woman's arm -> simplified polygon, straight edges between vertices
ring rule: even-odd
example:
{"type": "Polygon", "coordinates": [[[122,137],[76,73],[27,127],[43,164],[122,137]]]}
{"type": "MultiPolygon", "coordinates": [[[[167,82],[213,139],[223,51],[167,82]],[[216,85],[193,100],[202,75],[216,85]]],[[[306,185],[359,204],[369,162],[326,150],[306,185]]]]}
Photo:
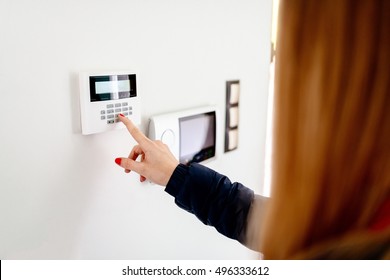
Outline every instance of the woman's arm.
{"type": "Polygon", "coordinates": [[[128,119],[121,114],[118,119],[123,122],[132,136],[138,143],[132,150],[127,158],[116,158],[115,162],[124,168],[126,172],[134,171],[138,173],[141,181],[150,180],[155,183],[166,187],[166,192],[175,197],[175,201],[178,206],[194,214],[205,224],[213,226],[221,233],[226,236],[237,240],[251,249],[258,250],[258,233],[261,226],[261,218],[266,199],[254,194],[252,190],[239,183],[232,183],[227,177],[196,163],[186,166],[179,163],[169,150],[167,146],[160,141],[153,141],[148,138],[128,119]],[[142,160],[137,161],[138,157],[142,160]]]}
{"type": "Polygon", "coordinates": [[[187,166],[181,164],[177,166],[170,179],[165,190],[170,194],[175,197],[175,202],[178,206],[195,215],[206,225],[214,226],[220,233],[230,238],[237,240],[249,248],[254,250],[258,250],[258,234],[260,227],[260,222],[259,218],[264,207],[266,198],[255,194],[252,190],[239,183],[232,183],[226,176],[222,175],[211,169],[195,163],[187,166]]]}

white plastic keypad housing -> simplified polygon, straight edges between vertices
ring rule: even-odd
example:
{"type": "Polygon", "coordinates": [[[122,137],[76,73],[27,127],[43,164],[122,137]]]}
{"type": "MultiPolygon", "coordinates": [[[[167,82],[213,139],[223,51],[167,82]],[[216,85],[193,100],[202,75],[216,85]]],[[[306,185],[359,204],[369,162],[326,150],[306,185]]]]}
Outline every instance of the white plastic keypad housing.
{"type": "Polygon", "coordinates": [[[139,125],[141,121],[140,104],[135,82],[135,74],[130,74],[131,72],[115,71],[117,72],[83,72],[79,74],[80,92],[81,126],[83,135],[87,135],[125,128],[125,127],[122,123],[118,121],[118,114],[122,114],[132,120],[134,124],[139,125]],[[91,92],[95,86],[91,84],[91,78],[98,77],[114,77],[114,79],[119,76],[125,77],[127,76],[131,77],[133,85],[132,88],[133,93],[131,97],[119,98],[119,94],[112,94],[112,100],[106,100],[92,101],[91,92]]]}

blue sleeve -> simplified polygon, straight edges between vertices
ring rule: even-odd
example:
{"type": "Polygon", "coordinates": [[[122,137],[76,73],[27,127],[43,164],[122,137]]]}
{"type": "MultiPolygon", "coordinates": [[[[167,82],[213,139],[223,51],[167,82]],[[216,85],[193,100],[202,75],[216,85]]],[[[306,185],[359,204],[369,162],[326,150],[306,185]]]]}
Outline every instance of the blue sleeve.
{"type": "Polygon", "coordinates": [[[197,216],[204,224],[213,226],[222,234],[230,238],[235,239],[241,242],[245,234],[247,217],[252,202],[254,198],[254,192],[248,188],[239,183],[232,183],[227,177],[199,164],[194,163],[189,166],[179,164],[175,170],[168,183],[165,191],[173,196],[177,205],[183,209],[197,216]]]}

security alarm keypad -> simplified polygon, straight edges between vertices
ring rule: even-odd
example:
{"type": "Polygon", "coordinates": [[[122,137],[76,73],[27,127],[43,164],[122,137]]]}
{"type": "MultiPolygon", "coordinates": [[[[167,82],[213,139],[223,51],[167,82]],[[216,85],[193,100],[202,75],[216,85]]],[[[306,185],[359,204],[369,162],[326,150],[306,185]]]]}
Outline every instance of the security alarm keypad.
{"type": "Polygon", "coordinates": [[[115,129],[124,128],[123,124],[118,121],[118,115],[122,114],[130,118],[136,124],[140,124],[139,99],[137,95],[136,80],[136,75],[120,72],[113,72],[109,73],[80,73],[80,99],[81,111],[82,133],[86,135],[115,129]]]}
{"type": "Polygon", "coordinates": [[[101,110],[100,115],[100,119],[107,122],[107,124],[112,124],[118,122],[118,114],[122,114],[128,117],[132,115],[132,110],[133,110],[132,106],[129,106],[128,102],[124,102],[122,103],[111,103],[106,105],[106,109],[105,110],[101,110]]]}

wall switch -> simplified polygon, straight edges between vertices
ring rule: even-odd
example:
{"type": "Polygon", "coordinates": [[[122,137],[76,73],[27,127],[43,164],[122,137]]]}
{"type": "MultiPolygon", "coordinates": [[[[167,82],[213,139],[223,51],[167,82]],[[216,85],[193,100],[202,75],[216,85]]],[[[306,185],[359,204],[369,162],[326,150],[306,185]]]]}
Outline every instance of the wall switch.
{"type": "Polygon", "coordinates": [[[236,80],[232,81],[226,81],[226,107],[225,114],[226,118],[225,127],[225,152],[231,151],[237,149],[238,145],[238,141],[239,111],[240,85],[240,80],[236,80]]]}

